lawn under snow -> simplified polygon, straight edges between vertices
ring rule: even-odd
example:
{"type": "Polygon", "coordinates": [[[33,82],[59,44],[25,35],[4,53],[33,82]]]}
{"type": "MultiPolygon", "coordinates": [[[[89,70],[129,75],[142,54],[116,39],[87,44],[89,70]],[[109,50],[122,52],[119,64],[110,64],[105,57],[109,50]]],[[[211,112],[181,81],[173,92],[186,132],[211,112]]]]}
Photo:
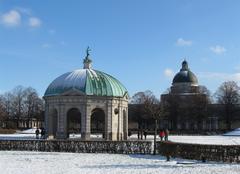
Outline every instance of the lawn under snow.
{"type": "MultiPolygon", "coordinates": [[[[174,135],[170,135],[168,139],[173,142],[187,143],[194,144],[204,144],[221,145],[240,145],[240,136],[224,136],[220,135],[208,136],[198,135],[200,136],[195,135],[195,136],[186,136],[178,135],[180,136],[174,135]]],[[[130,139],[135,140],[137,140],[137,136],[136,135],[132,135],[130,139]]],[[[149,136],[151,135],[147,136],[147,140],[153,140],[153,136],[149,136]]],[[[157,139],[158,140],[160,140],[158,136],[157,139]]]]}
{"type": "Polygon", "coordinates": [[[165,174],[211,174],[215,173],[220,174],[239,174],[240,169],[240,165],[234,164],[212,163],[203,163],[195,161],[189,161],[178,159],[173,159],[169,162],[166,162],[165,158],[160,156],[144,155],[130,155],[108,154],[92,154],[70,153],[25,152],[11,151],[0,151],[0,173],[5,174],[115,174],[154,174],[158,173],[165,174]]]}
{"type": "MultiPolygon", "coordinates": [[[[223,135],[229,135],[227,136],[220,135],[208,136],[196,136],[198,135],[192,136],[180,136],[171,135],[169,136],[169,140],[175,142],[187,143],[202,144],[224,145],[240,145],[240,129],[236,129],[236,130],[230,132],[223,135]]],[[[30,139],[36,139],[35,136],[35,130],[37,129],[31,129],[20,132],[18,132],[14,134],[0,134],[0,140],[3,139],[12,140],[19,139],[17,140],[30,139]]],[[[94,140],[100,139],[102,137],[99,135],[91,135],[91,137],[94,140]]],[[[128,139],[131,140],[137,140],[137,135],[135,134],[128,139]]],[[[72,138],[79,138],[82,136],[74,134],[69,136],[72,138]]],[[[148,135],[147,138],[147,140],[153,140],[153,136],[152,135],[148,135]]],[[[158,136],[157,138],[159,140],[160,140],[158,136]]]]}
{"type": "Polygon", "coordinates": [[[170,136],[169,139],[170,141],[177,142],[185,143],[198,144],[204,144],[221,145],[240,145],[240,137],[230,136],[170,136]]]}

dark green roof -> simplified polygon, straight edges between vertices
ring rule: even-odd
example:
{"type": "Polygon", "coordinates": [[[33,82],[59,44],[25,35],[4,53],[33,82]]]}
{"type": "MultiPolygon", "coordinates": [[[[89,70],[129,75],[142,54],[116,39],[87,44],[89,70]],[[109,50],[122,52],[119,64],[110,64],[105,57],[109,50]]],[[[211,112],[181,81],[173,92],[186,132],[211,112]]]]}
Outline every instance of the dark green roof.
{"type": "Polygon", "coordinates": [[[176,83],[192,83],[197,84],[198,82],[198,80],[194,73],[190,71],[189,67],[188,69],[188,64],[186,60],[185,59],[182,63],[182,67],[180,71],[181,72],[178,72],[175,76],[173,80],[173,84],[176,83]]]}

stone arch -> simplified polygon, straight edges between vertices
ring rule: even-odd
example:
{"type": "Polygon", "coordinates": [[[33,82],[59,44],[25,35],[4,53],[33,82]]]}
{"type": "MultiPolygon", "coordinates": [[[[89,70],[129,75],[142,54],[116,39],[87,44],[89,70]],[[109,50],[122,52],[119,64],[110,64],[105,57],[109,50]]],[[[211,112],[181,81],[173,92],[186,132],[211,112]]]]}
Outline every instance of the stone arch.
{"type": "Polygon", "coordinates": [[[49,122],[50,127],[49,128],[49,137],[56,138],[58,126],[58,113],[57,109],[54,108],[50,113],[49,122]]]}
{"type": "Polygon", "coordinates": [[[69,139],[70,134],[77,134],[81,133],[81,119],[82,115],[79,109],[74,107],[72,108],[70,108],[67,112],[67,123],[66,128],[67,136],[69,139]]]}
{"type": "Polygon", "coordinates": [[[92,110],[91,115],[91,134],[100,134],[103,139],[105,138],[106,120],[106,116],[104,110],[100,108],[96,108],[92,110]]]}

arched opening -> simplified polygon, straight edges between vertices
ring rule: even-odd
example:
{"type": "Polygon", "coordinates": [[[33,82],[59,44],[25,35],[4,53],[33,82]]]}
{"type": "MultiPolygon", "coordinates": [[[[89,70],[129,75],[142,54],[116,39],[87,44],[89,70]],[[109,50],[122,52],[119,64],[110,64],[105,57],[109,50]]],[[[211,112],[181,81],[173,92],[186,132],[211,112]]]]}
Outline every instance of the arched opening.
{"type": "Polygon", "coordinates": [[[49,127],[50,125],[49,130],[49,134],[48,136],[52,138],[56,138],[58,123],[58,113],[56,109],[55,109],[51,112],[49,120],[49,127]]]}
{"type": "Polygon", "coordinates": [[[91,133],[92,138],[103,138],[104,140],[105,136],[105,114],[103,110],[99,108],[96,108],[92,110],[91,119],[91,133]]]}
{"type": "Polygon", "coordinates": [[[67,113],[67,137],[70,138],[75,138],[76,136],[76,134],[80,134],[81,132],[81,115],[80,111],[76,108],[74,108],[70,109],[67,113]]]}

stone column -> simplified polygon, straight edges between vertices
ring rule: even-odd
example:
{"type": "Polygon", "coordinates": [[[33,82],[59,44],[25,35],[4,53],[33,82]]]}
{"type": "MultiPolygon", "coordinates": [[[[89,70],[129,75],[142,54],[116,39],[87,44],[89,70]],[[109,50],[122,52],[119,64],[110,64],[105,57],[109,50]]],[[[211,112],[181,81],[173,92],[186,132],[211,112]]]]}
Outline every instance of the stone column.
{"type": "Polygon", "coordinates": [[[46,101],[45,108],[44,122],[45,134],[46,139],[47,138],[49,134],[49,105],[46,101]]]}
{"type": "Polygon", "coordinates": [[[66,125],[65,126],[66,122],[66,121],[65,105],[64,104],[59,104],[58,120],[57,135],[56,135],[58,139],[65,139],[67,138],[66,125]]]}
{"type": "Polygon", "coordinates": [[[106,126],[106,130],[105,135],[106,140],[112,140],[112,103],[107,103],[107,109],[105,114],[106,114],[105,118],[107,118],[105,121],[106,126]]]}
{"type": "Polygon", "coordinates": [[[119,106],[118,121],[118,127],[117,136],[117,140],[122,140],[122,117],[123,113],[122,115],[123,111],[122,113],[122,108],[123,107],[119,106]]]}
{"type": "Polygon", "coordinates": [[[83,112],[84,114],[82,116],[82,124],[81,133],[82,131],[81,135],[83,136],[81,136],[83,140],[90,140],[91,128],[90,129],[91,125],[90,121],[91,117],[91,106],[90,104],[86,104],[86,105],[83,112]]]}
{"type": "Polygon", "coordinates": [[[123,115],[124,120],[123,125],[124,131],[123,129],[124,135],[124,140],[127,140],[128,138],[128,108],[124,108],[125,112],[125,115],[123,115]]]}

